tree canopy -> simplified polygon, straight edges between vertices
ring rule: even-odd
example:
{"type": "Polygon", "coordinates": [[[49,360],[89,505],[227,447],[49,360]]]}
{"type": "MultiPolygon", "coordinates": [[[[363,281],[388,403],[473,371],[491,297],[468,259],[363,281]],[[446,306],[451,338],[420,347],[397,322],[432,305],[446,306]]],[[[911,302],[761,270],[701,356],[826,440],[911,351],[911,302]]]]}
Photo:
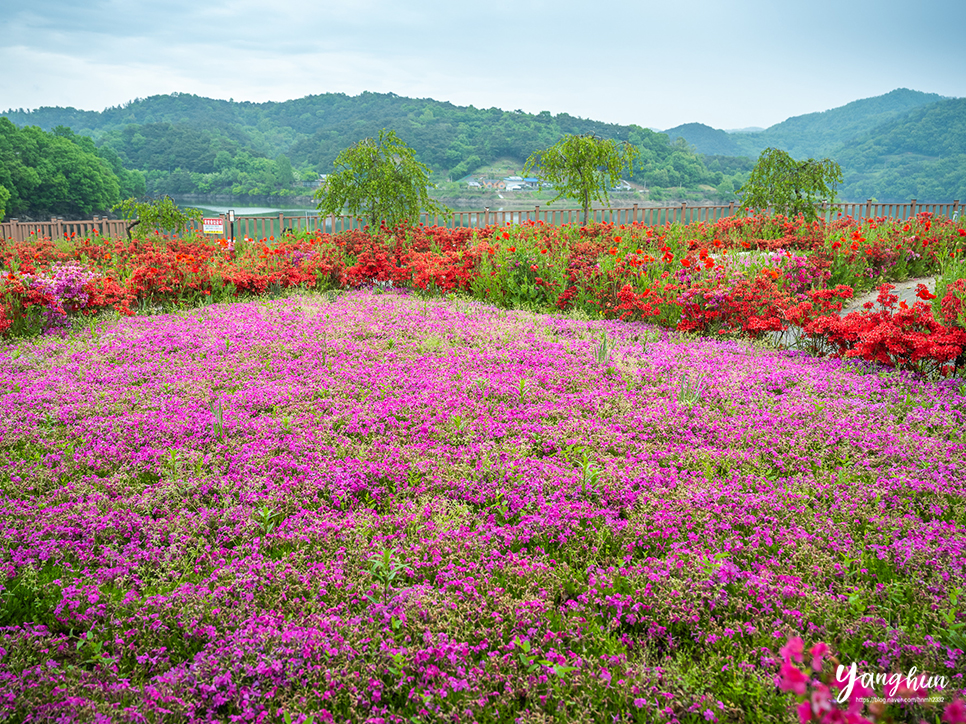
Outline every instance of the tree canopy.
{"type": "Polygon", "coordinates": [[[57,129],[52,134],[35,127],[18,128],[6,118],[0,118],[0,185],[9,193],[5,211],[7,216],[40,218],[56,215],[75,217],[87,216],[96,211],[105,211],[119,199],[120,185],[117,177],[106,161],[98,156],[90,139],[84,139],[89,145],[79,141],[69,129],[57,129]]]}
{"type": "Polygon", "coordinates": [[[314,195],[319,200],[318,209],[323,214],[341,214],[345,208],[351,214],[366,217],[373,228],[383,220],[389,227],[405,220],[416,223],[422,211],[430,213],[447,213],[447,209],[428,197],[430,169],[416,159],[414,151],[399,139],[393,131],[382,129],[377,138],[365,138],[339,154],[334,163],[336,171],[327,177],[314,195]]]}
{"type": "Polygon", "coordinates": [[[619,184],[623,169],[631,169],[638,152],[633,145],[600,138],[595,135],[567,135],[555,145],[531,155],[524,166],[524,173],[535,171],[543,179],[551,183],[559,193],[550,203],[564,197],[569,197],[579,202],[583,210],[583,223],[586,224],[590,205],[595,199],[603,203],[608,203],[607,189],[619,184]]]}

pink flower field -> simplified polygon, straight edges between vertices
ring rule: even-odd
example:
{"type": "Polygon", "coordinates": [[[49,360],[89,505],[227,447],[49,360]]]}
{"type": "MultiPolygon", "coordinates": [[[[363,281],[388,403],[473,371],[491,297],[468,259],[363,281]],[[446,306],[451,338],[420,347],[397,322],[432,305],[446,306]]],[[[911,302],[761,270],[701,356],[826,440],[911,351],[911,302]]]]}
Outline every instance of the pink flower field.
{"type": "Polygon", "coordinates": [[[928,381],[859,360],[821,359],[745,341],[692,337],[645,324],[500,309],[469,299],[359,290],[220,304],[165,315],[126,317],[0,348],[0,498],[3,545],[0,557],[0,720],[39,722],[544,722],[963,721],[966,663],[966,386],[961,378],[928,381]],[[946,686],[888,703],[835,700],[837,665],[868,673],[923,672],[946,686]],[[823,695],[802,703],[807,687],[823,695]]]}

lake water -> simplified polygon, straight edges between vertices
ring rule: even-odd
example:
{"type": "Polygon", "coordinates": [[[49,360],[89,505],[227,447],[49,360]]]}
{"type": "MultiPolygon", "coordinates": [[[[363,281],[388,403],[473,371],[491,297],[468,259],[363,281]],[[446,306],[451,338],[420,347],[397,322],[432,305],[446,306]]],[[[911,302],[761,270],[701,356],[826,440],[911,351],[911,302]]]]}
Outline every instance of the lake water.
{"type": "Polygon", "coordinates": [[[286,216],[316,216],[318,213],[316,209],[307,209],[267,207],[224,206],[201,204],[179,204],[188,208],[197,208],[203,211],[218,214],[227,214],[229,210],[234,210],[236,216],[276,216],[280,213],[286,216]]]}

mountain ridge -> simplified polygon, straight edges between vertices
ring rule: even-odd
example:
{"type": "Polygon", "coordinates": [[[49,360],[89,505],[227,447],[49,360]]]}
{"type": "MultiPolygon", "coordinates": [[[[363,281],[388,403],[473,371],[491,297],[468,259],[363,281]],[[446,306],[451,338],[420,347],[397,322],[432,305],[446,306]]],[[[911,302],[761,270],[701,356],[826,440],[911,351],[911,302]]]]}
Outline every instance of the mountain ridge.
{"type": "Polygon", "coordinates": [[[743,182],[759,153],[767,147],[781,148],[794,157],[831,157],[842,165],[845,178],[840,198],[902,200],[909,197],[966,198],[966,159],[959,139],[966,138],[966,107],[940,95],[901,88],[879,96],[857,100],[836,108],[792,117],[762,130],[740,129],[730,132],[695,122],[656,132],[638,125],[623,125],[546,112],[534,114],[405,97],[390,93],[316,94],[285,101],[252,102],[212,99],[185,93],[152,96],[98,111],[46,106],[30,111],[11,109],[4,113],[17,126],[36,125],[49,131],[64,125],[78,134],[91,136],[106,154],[115,154],[125,168],[142,170],[151,193],[283,193],[294,184],[305,184],[330,169],[335,156],[350,144],[385,127],[394,129],[437,172],[456,181],[502,157],[521,162],[531,153],[554,143],[565,133],[589,133],[635,144],[642,155],[631,179],[648,188],[651,200],[660,201],[668,189],[726,201],[743,182]],[[908,148],[897,134],[916,139],[915,149],[908,148]]]}

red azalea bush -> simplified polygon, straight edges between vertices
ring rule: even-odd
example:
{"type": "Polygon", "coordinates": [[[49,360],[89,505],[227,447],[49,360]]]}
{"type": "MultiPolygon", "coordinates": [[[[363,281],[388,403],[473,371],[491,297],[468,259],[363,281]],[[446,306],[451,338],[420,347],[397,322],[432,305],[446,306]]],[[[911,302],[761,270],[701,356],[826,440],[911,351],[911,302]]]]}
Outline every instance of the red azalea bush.
{"type": "MultiPolygon", "coordinates": [[[[877,301],[880,307],[878,311],[853,312],[843,317],[828,315],[809,321],[805,327],[805,334],[820,339],[836,356],[859,357],[885,365],[926,375],[931,374],[947,375],[957,371],[966,364],[966,357],[962,354],[966,345],[966,330],[944,325],[933,318],[929,306],[923,302],[916,302],[911,308],[901,302],[896,309],[897,296],[891,293],[894,285],[884,284],[880,287],[877,301]]],[[[920,285],[920,295],[925,289],[924,285],[920,285]]]]}
{"type": "Polygon", "coordinates": [[[785,328],[783,323],[784,311],[791,303],[791,298],[776,285],[774,279],[763,270],[753,280],[739,279],[730,283],[721,277],[710,277],[682,292],[678,300],[681,307],[681,319],[677,326],[678,331],[725,334],[743,333],[754,338],[759,338],[769,331],[780,331],[785,328]]]}
{"type": "Polygon", "coordinates": [[[131,289],[122,285],[110,277],[100,277],[87,282],[85,289],[88,295],[88,303],[82,313],[86,315],[95,314],[107,308],[112,308],[124,316],[133,316],[134,314],[130,307],[136,300],[136,295],[131,289]]]}
{"type": "Polygon", "coordinates": [[[370,240],[367,244],[359,245],[356,250],[358,254],[355,264],[345,270],[343,277],[345,285],[349,287],[357,287],[367,283],[392,281],[395,286],[401,286],[410,280],[411,270],[400,257],[374,240],[370,240]]]}
{"type": "MultiPolygon", "coordinates": [[[[57,308],[57,300],[48,292],[40,288],[30,286],[21,278],[17,278],[9,272],[0,282],[0,299],[3,303],[0,307],[0,333],[15,335],[28,334],[44,328],[45,309],[57,308]]],[[[63,309],[56,309],[63,315],[63,309]]]]}
{"type": "Polygon", "coordinates": [[[940,305],[942,320],[947,326],[966,327],[966,308],[964,308],[964,301],[966,301],[966,279],[958,279],[948,286],[940,305]]]}
{"type": "Polygon", "coordinates": [[[434,288],[446,292],[459,290],[464,291],[468,290],[473,279],[477,274],[476,270],[481,256],[485,252],[482,247],[478,246],[472,249],[460,251],[450,250],[440,254],[428,251],[424,252],[412,252],[408,257],[412,272],[413,285],[422,290],[434,288]]]}
{"type": "Polygon", "coordinates": [[[626,321],[647,321],[668,314],[668,306],[674,303],[667,298],[677,290],[676,285],[668,284],[663,289],[663,293],[647,288],[639,294],[634,291],[630,285],[624,285],[618,295],[619,304],[614,311],[619,314],[619,318],[626,321]]]}

